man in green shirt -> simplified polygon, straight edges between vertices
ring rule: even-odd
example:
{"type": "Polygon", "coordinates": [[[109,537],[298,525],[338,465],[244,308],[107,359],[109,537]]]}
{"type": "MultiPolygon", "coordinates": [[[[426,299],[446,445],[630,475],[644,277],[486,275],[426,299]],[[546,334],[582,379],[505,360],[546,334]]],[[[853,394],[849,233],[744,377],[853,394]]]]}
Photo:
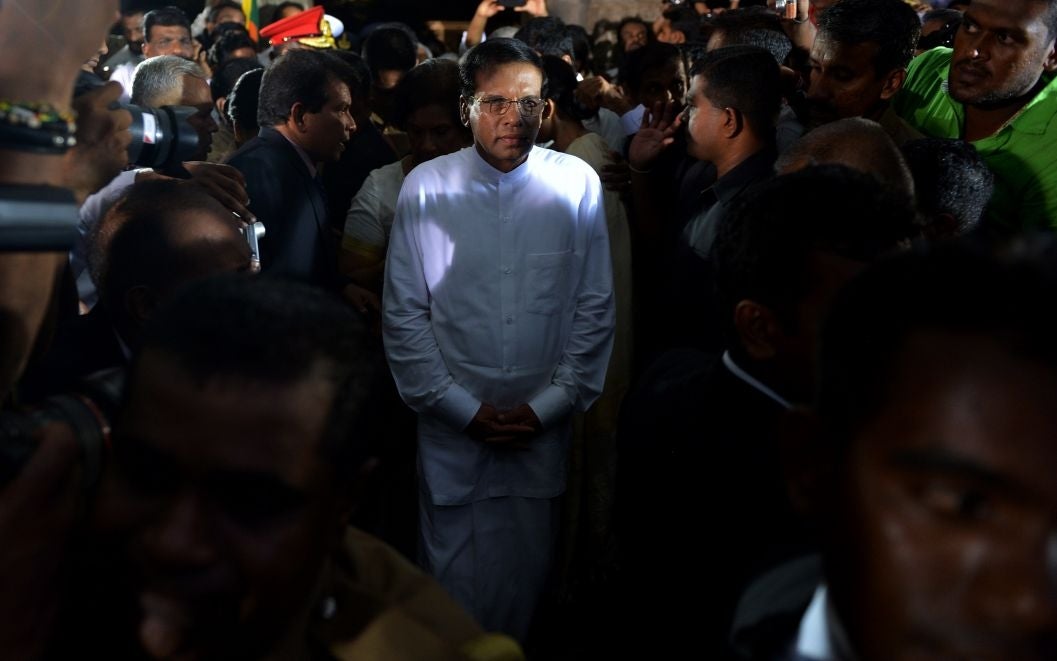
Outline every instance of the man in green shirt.
{"type": "Polygon", "coordinates": [[[928,136],[965,139],[973,144],[995,175],[995,190],[987,213],[988,222],[1008,230],[1057,226],[1057,88],[1053,75],[1057,67],[1057,0],[972,0],[956,36],[953,50],[941,47],[923,54],[911,63],[906,83],[894,102],[897,112],[910,124],[928,136]]]}

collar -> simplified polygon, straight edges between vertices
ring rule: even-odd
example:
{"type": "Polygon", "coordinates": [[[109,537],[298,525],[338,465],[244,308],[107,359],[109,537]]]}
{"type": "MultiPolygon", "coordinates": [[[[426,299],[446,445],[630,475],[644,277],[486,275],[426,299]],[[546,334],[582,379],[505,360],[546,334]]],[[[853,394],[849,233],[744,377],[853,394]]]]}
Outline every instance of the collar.
{"type": "Polygon", "coordinates": [[[316,178],[318,174],[318,170],[315,164],[304,149],[280,131],[273,129],[279,135],[289,144],[293,147],[308,169],[311,178],[316,178]]]}
{"type": "Polygon", "coordinates": [[[856,661],[845,632],[829,599],[827,586],[823,583],[818,586],[810,603],[801,620],[796,639],[794,658],[805,661],[856,661]]]}
{"type": "Polygon", "coordinates": [[[728,351],[724,351],[722,358],[723,363],[726,367],[734,376],[762,394],[777,403],[784,409],[788,410],[793,408],[790,402],[784,398],[775,391],[761,382],[736,364],[728,351]]]}
{"type": "Polygon", "coordinates": [[[747,187],[761,180],[773,175],[774,164],[777,158],[777,153],[774,147],[767,146],[751,155],[713,183],[711,189],[720,202],[727,204],[747,187]]]}
{"type": "Polygon", "coordinates": [[[533,145],[530,150],[524,162],[509,172],[502,172],[487,162],[481,155],[476,142],[465,149],[471,152],[470,157],[477,175],[481,178],[492,183],[502,183],[507,184],[520,182],[527,177],[543,148],[533,145]]]}

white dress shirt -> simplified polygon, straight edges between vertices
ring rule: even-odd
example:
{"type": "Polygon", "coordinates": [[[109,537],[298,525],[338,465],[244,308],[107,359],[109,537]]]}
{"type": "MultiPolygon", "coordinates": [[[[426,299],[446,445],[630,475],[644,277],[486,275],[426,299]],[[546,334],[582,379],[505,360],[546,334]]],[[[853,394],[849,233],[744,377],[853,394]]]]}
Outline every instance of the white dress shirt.
{"type": "Polygon", "coordinates": [[[420,466],[432,500],[436,505],[459,505],[485,498],[505,496],[552,498],[564,491],[570,411],[586,409],[600,394],[612,345],[614,318],[611,265],[601,184],[591,167],[575,157],[535,147],[524,164],[506,174],[494,169],[471,147],[421,164],[407,176],[399,197],[388,252],[383,304],[385,349],[398,389],[407,404],[419,413],[420,466]],[[505,410],[527,402],[545,429],[525,450],[487,447],[462,433],[483,401],[505,410]]]}
{"type": "Polygon", "coordinates": [[[801,620],[794,645],[794,651],[792,657],[796,661],[855,661],[857,656],[852,652],[850,643],[830,600],[827,585],[821,584],[817,588],[810,603],[801,620]]]}

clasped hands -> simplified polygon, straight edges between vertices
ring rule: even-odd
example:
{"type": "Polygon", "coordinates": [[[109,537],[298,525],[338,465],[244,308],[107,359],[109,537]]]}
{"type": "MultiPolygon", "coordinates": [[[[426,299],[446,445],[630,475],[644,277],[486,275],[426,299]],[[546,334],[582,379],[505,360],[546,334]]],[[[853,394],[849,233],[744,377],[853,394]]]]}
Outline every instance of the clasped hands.
{"type": "Polygon", "coordinates": [[[500,411],[490,404],[483,403],[465,430],[470,437],[477,441],[519,449],[527,449],[532,438],[542,432],[542,425],[535,413],[526,403],[506,411],[500,411]]]}

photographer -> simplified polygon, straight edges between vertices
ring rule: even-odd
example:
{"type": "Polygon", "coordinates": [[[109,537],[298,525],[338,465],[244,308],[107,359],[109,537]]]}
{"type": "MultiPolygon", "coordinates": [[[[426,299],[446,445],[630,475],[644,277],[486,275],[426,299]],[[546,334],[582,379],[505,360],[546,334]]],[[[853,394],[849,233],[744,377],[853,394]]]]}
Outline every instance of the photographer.
{"type": "MultiPolygon", "coordinates": [[[[7,658],[32,659],[40,654],[40,644],[56,609],[55,595],[65,540],[79,501],[80,477],[75,468],[77,446],[71,434],[53,429],[40,437],[38,450],[17,477],[0,491],[0,563],[4,571],[4,589],[0,595],[0,647],[7,658]]],[[[0,4],[0,87],[9,102],[66,115],[72,110],[71,95],[81,65],[96,52],[114,17],[119,3],[60,0],[46,3],[15,0],[0,4]]],[[[45,316],[57,274],[66,256],[60,253],[0,252],[0,398],[6,398],[24,365],[45,316]]],[[[5,138],[0,144],[0,184],[12,191],[38,186],[68,189],[70,170],[62,149],[34,152],[27,143],[5,138]]]]}
{"type": "MultiPolygon", "coordinates": [[[[96,52],[117,8],[117,2],[89,3],[61,0],[55,3],[6,3],[0,7],[0,55],[0,84],[5,100],[52,111],[58,115],[68,115],[71,110],[71,93],[81,65],[96,52]],[[79,30],[69,31],[69,25],[79,25],[79,30]]],[[[0,253],[0,334],[4,349],[0,356],[0,399],[4,399],[21,371],[46,313],[56,276],[63,263],[63,256],[55,253],[5,253],[0,253]]],[[[67,149],[56,149],[49,152],[34,151],[29,145],[6,140],[0,143],[0,184],[7,186],[47,186],[69,189],[70,165],[63,156],[67,149]]],[[[105,98],[94,98],[96,106],[104,104],[105,98]]],[[[119,115],[114,121],[128,121],[119,115]]],[[[63,130],[55,133],[62,139],[63,130]]]]}
{"type": "Polygon", "coordinates": [[[205,187],[214,197],[242,219],[248,220],[253,217],[245,205],[248,201],[243,176],[230,166],[204,162],[217,126],[211,116],[213,105],[210,90],[202,72],[195,64],[177,56],[161,56],[144,61],[138,66],[133,84],[132,103],[147,108],[160,108],[168,106],[182,106],[194,108],[196,112],[185,119],[197,135],[196,148],[190,159],[181,164],[186,174],[176,169],[161,171],[149,169],[129,170],[121,173],[100,191],[86,200],[80,211],[79,240],[71,254],[71,263],[80,299],[88,309],[97,302],[97,294],[87,270],[88,237],[105,213],[130,185],[136,182],[173,175],[187,177],[205,187]]]}

